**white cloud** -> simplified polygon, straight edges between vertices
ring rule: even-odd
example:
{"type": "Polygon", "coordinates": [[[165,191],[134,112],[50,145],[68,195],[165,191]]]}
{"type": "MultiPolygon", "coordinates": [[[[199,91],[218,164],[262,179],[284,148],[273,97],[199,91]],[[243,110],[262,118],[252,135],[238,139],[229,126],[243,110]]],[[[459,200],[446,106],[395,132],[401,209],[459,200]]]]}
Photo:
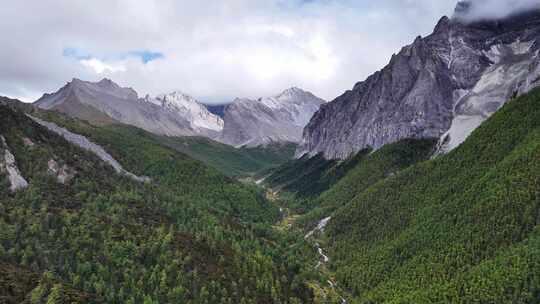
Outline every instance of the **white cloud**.
{"type": "Polygon", "coordinates": [[[74,77],[91,80],[108,77],[125,86],[133,87],[142,95],[148,93],[155,94],[176,89],[217,100],[226,101],[233,97],[256,97],[274,94],[290,86],[298,86],[310,90],[324,98],[332,99],[387,63],[391,55],[420,34],[428,34],[442,14],[452,14],[455,0],[326,0],[305,2],[296,0],[235,0],[202,2],[197,1],[155,0],[142,1],[126,0],[111,0],[80,1],[64,0],[16,1],[0,0],[0,93],[15,96],[31,96],[54,91],[74,77]],[[163,53],[164,58],[144,64],[139,58],[111,58],[110,54],[125,54],[135,50],[146,50],[163,53]],[[66,48],[77,48],[92,57],[75,59],[62,55],[66,48]],[[40,12],[39,18],[29,12],[40,12]]]}
{"type": "Polygon", "coordinates": [[[122,72],[126,72],[127,70],[123,63],[113,63],[109,64],[95,58],[91,58],[93,59],[84,59],[80,60],[80,63],[84,66],[92,70],[96,73],[99,74],[103,74],[104,72],[113,73],[122,72]]]}
{"type": "Polygon", "coordinates": [[[468,0],[462,2],[471,4],[470,8],[464,14],[458,14],[457,17],[468,21],[472,21],[490,19],[498,19],[507,17],[513,14],[532,9],[536,9],[540,8],[540,0],[468,0]]]}

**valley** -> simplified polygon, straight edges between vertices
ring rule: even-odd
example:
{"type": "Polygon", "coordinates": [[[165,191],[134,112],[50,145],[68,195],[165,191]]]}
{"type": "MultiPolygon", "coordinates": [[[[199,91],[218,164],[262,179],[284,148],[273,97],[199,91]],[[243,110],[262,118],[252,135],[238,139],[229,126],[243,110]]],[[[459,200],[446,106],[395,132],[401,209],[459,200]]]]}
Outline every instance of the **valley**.
{"type": "MultiPolygon", "coordinates": [[[[353,35],[337,25],[361,20],[354,12],[379,8],[378,13],[363,17],[379,25],[396,2],[374,3],[360,7],[323,1],[205,4],[211,18],[200,20],[198,15],[179,17],[184,9],[191,14],[198,4],[156,3],[122,15],[129,25],[103,44],[117,50],[101,53],[70,46],[62,51],[64,72],[90,77],[90,81],[74,78],[59,87],[58,75],[10,69],[0,75],[13,74],[40,88],[41,97],[31,103],[22,81],[5,82],[1,86],[28,98],[24,101],[0,96],[0,304],[126,303],[131,304],[406,304],[410,303],[495,304],[540,304],[540,5],[534,1],[518,0],[459,0],[452,16],[439,18],[432,32],[397,51],[377,73],[355,70],[353,75],[370,75],[329,102],[291,83],[317,86],[349,79],[340,69],[350,69],[340,56],[374,56],[397,41],[401,29],[383,29],[385,37],[357,48],[366,30],[356,27],[353,35]],[[160,40],[164,53],[147,50],[118,51],[136,36],[148,46],[160,40]],[[187,34],[163,38],[164,25],[187,34]],[[238,9],[255,9],[253,19],[235,15],[238,9]],[[153,94],[139,94],[132,86],[119,84],[134,83],[153,94]],[[234,14],[234,26],[215,23],[234,14]],[[193,96],[171,87],[185,87],[197,93],[193,96]],[[350,15],[340,13],[318,23],[323,17],[343,11],[346,6],[350,15]],[[226,60],[226,68],[213,65],[221,59],[226,60]],[[259,48],[266,41],[278,49],[259,48]],[[214,43],[222,43],[228,48],[212,49],[214,43]],[[248,29],[245,39],[232,39],[248,29]],[[285,70],[308,79],[303,82],[285,70]],[[270,16],[274,26],[263,26],[270,16]],[[295,45],[281,48],[291,38],[295,45]],[[107,76],[118,76],[118,84],[107,76]]],[[[403,20],[430,12],[423,2],[399,2],[403,20]]],[[[402,25],[416,27],[425,19],[402,25]]],[[[85,33],[79,41],[91,41],[85,33]]],[[[112,24],[119,15],[110,14],[112,24]]]]}

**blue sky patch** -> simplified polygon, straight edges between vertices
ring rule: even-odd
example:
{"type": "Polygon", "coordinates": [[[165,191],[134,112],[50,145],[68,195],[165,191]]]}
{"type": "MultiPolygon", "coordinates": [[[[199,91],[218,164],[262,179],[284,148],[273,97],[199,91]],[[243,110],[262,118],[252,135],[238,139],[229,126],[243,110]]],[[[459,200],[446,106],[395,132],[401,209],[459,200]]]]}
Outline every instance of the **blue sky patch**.
{"type": "Polygon", "coordinates": [[[70,58],[78,60],[86,60],[94,58],[104,61],[114,61],[121,60],[129,58],[137,58],[141,60],[141,62],[145,64],[151,61],[164,58],[164,54],[160,52],[151,51],[147,50],[137,50],[119,53],[110,53],[103,55],[94,55],[82,49],[69,47],[63,50],[63,57],[70,58]]]}
{"type": "Polygon", "coordinates": [[[133,51],[128,54],[135,57],[140,57],[141,61],[146,64],[147,63],[151,61],[164,58],[163,54],[159,52],[154,52],[145,50],[143,51],[133,51]]]}

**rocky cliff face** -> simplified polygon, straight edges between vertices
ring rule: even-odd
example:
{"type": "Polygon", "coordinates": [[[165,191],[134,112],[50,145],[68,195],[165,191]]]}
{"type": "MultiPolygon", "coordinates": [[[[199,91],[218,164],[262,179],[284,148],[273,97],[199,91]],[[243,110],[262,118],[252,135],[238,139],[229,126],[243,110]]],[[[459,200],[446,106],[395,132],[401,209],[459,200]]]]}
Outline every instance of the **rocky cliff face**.
{"type": "Polygon", "coordinates": [[[540,84],[540,12],[532,11],[497,20],[472,22],[463,18],[473,5],[467,1],[460,4],[453,18],[442,18],[431,35],[424,38],[419,37],[410,45],[405,47],[393,57],[387,66],[330,103],[323,105],[305,128],[302,143],[297,152],[298,155],[323,153],[326,158],[344,158],[369,146],[376,149],[386,144],[405,138],[441,138],[440,148],[442,152],[449,151],[457,146],[477,127],[487,118],[496,111],[511,97],[523,93],[540,84]]]}
{"type": "Polygon", "coordinates": [[[325,101],[310,93],[297,88],[291,88],[274,97],[262,98],[257,100],[245,99],[237,99],[231,104],[226,106],[223,117],[224,123],[223,131],[219,139],[223,143],[239,147],[244,146],[253,147],[261,145],[265,145],[274,142],[291,142],[296,143],[301,141],[303,129],[313,115],[325,101]]]}
{"type": "Polygon", "coordinates": [[[40,108],[45,109],[54,109],[74,117],[86,120],[95,123],[111,123],[118,122],[135,126],[156,134],[171,136],[192,136],[197,135],[215,137],[221,131],[222,123],[220,118],[208,112],[207,109],[190,96],[176,92],[154,98],[148,96],[144,98],[139,98],[137,93],[132,88],[122,88],[107,78],[95,83],[74,79],[54,94],[46,94],[34,104],[40,108]]]}
{"type": "Polygon", "coordinates": [[[146,97],[146,100],[158,105],[171,112],[187,119],[190,123],[190,127],[196,132],[204,135],[213,132],[217,133],[222,131],[223,127],[223,121],[221,117],[210,112],[206,106],[187,94],[176,91],[171,93],[159,95],[154,98],[146,97]]]}
{"type": "Polygon", "coordinates": [[[10,191],[15,192],[21,189],[27,188],[29,184],[23,176],[17,166],[16,162],[15,157],[11,152],[4,137],[0,134],[0,174],[7,173],[7,176],[10,183],[10,191]]]}

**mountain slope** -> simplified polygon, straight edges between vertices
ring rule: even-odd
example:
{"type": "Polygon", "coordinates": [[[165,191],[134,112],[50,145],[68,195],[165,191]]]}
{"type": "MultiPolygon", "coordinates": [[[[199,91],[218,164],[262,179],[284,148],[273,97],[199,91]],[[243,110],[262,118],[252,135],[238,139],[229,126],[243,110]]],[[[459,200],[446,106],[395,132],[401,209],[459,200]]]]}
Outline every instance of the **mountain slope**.
{"type": "Polygon", "coordinates": [[[538,198],[540,135],[540,88],[527,95],[511,101],[479,128],[458,148],[448,154],[412,167],[369,187],[332,215],[326,229],[333,264],[338,280],[359,297],[361,303],[537,303],[540,295],[540,237],[539,230],[540,218],[538,198]]]}
{"type": "Polygon", "coordinates": [[[221,132],[223,128],[223,120],[218,116],[211,113],[207,108],[207,107],[196,100],[192,97],[184,93],[178,92],[171,92],[173,93],[159,95],[153,99],[147,97],[150,101],[155,103],[170,111],[177,113],[188,120],[192,129],[197,130],[209,130],[217,132],[221,132]]]}
{"type": "Polygon", "coordinates": [[[303,215],[302,221],[310,217],[309,222],[320,219],[322,215],[331,213],[339,207],[344,205],[354,198],[356,194],[360,193],[373,184],[390,176],[412,165],[430,158],[434,153],[436,146],[436,139],[407,139],[387,145],[376,151],[366,149],[343,161],[325,159],[321,154],[311,157],[306,155],[298,159],[291,160],[268,172],[269,174],[264,178],[263,185],[279,193],[282,199],[289,197],[287,208],[292,208],[295,212],[303,215]]]}
{"type": "Polygon", "coordinates": [[[278,302],[311,303],[311,293],[299,277],[304,270],[301,259],[291,259],[289,246],[298,239],[274,232],[270,226],[280,216],[277,208],[266,201],[259,190],[237,182],[186,156],[159,144],[151,135],[137,128],[115,125],[95,126],[54,113],[27,109],[32,115],[56,124],[87,138],[104,149],[127,170],[135,174],[149,176],[152,182],[142,183],[117,173],[114,168],[91,152],[71,144],[62,137],[36,123],[19,110],[28,106],[11,103],[8,107],[0,104],[0,129],[21,173],[28,180],[28,188],[12,192],[7,186],[4,172],[0,174],[0,269],[0,286],[9,286],[13,294],[0,293],[0,297],[8,303],[65,301],[80,303],[217,303],[271,303],[278,302]],[[62,183],[50,168],[51,160],[69,169],[73,177],[62,183]],[[14,275],[18,271],[25,276],[14,275]]]}
{"type": "Polygon", "coordinates": [[[247,146],[250,147],[255,147],[268,144],[274,142],[289,142],[296,143],[300,141],[303,129],[311,117],[325,101],[310,93],[297,88],[291,88],[274,97],[262,98],[258,100],[242,99],[237,99],[225,107],[223,119],[224,121],[224,129],[218,141],[237,147],[247,146]]]}
{"type": "Polygon", "coordinates": [[[130,88],[122,88],[107,78],[96,83],[88,82],[77,79],[74,79],[55,93],[45,95],[34,103],[41,109],[51,109],[94,123],[101,124],[122,123],[135,126],[156,134],[171,136],[190,136],[199,135],[212,137],[219,133],[222,127],[222,119],[208,112],[205,107],[189,96],[179,93],[173,93],[152,98],[148,96],[144,99],[139,98],[136,92],[130,88]]]}
{"type": "Polygon", "coordinates": [[[212,140],[207,138],[199,137],[158,137],[158,141],[176,150],[186,154],[193,158],[201,161],[217,169],[227,176],[238,177],[249,177],[276,167],[295,157],[294,156],[296,145],[289,143],[278,143],[252,148],[243,147],[238,149],[212,140]]]}
{"type": "MultiPolygon", "coordinates": [[[[377,149],[386,144],[406,138],[441,138],[441,151],[449,151],[459,145],[470,133],[514,95],[523,93],[540,84],[540,12],[529,12],[501,20],[485,22],[463,23],[460,18],[442,18],[431,35],[424,38],[419,37],[410,45],[403,48],[398,54],[394,55],[386,67],[331,102],[322,106],[304,130],[303,141],[297,153],[300,156],[306,153],[312,156],[322,152],[326,158],[345,158],[367,147],[377,149]]],[[[466,13],[460,7],[460,14],[466,13]]]]}

